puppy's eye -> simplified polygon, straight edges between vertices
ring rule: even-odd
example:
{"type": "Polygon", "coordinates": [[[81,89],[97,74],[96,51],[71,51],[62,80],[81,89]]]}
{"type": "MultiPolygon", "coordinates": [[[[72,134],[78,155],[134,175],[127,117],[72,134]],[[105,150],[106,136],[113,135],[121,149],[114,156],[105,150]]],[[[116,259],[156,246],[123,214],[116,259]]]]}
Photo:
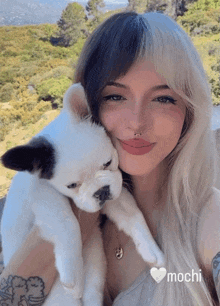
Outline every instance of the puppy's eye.
{"type": "Polygon", "coordinates": [[[107,163],[103,164],[105,170],[109,165],[110,167],[110,165],[112,161],[112,160],[108,161],[107,163]]]}
{"type": "Polygon", "coordinates": [[[78,186],[77,183],[73,183],[69,185],[68,184],[67,188],[72,189],[76,188],[78,186]]]}

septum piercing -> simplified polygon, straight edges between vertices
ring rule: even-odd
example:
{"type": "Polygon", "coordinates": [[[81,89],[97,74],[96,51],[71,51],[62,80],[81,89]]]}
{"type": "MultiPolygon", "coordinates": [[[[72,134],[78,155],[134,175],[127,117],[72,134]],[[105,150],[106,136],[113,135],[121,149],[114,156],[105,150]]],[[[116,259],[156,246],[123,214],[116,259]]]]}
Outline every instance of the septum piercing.
{"type": "Polygon", "coordinates": [[[141,136],[141,133],[134,133],[134,136],[137,137],[141,136]]]}

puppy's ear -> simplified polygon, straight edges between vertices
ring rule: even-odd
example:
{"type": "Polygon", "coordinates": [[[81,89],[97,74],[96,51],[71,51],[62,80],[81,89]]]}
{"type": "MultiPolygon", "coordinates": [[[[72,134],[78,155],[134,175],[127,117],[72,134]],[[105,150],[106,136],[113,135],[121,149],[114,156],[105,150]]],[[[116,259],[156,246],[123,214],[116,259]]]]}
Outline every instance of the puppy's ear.
{"type": "Polygon", "coordinates": [[[69,87],[64,96],[63,102],[64,110],[65,108],[67,109],[73,113],[80,118],[84,118],[90,115],[90,109],[86,99],[85,92],[83,86],[79,83],[75,84],[69,87]]]}
{"type": "Polygon", "coordinates": [[[37,137],[32,140],[26,145],[17,146],[9,150],[1,157],[1,161],[3,165],[7,168],[18,171],[25,171],[34,172],[40,169],[40,178],[50,179],[53,175],[53,171],[55,164],[55,151],[52,145],[48,141],[45,137],[37,137]]]}

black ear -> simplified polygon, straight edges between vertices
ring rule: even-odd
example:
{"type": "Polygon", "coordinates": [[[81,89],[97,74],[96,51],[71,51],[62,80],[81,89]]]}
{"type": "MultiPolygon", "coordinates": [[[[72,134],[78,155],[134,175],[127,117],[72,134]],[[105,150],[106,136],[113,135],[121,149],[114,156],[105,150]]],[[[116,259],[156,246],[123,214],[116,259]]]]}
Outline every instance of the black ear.
{"type": "Polygon", "coordinates": [[[44,137],[37,137],[32,140],[27,145],[23,145],[15,147],[7,151],[1,158],[2,164],[6,167],[18,171],[26,171],[33,172],[40,169],[40,178],[50,179],[53,175],[53,171],[55,164],[55,151],[51,143],[44,137]]]}

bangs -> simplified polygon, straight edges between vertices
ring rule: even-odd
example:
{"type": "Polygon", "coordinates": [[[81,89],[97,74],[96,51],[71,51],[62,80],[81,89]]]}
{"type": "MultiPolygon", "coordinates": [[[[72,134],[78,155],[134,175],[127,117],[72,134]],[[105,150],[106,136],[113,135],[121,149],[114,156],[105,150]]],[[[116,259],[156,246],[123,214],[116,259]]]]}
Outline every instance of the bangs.
{"type": "Polygon", "coordinates": [[[156,71],[165,78],[169,87],[176,91],[181,91],[187,96],[184,96],[191,100],[192,96],[192,92],[190,89],[190,71],[189,66],[190,62],[186,46],[186,42],[184,40],[185,33],[179,28],[177,24],[173,22],[170,18],[161,14],[152,13],[143,15],[147,18],[152,36],[152,53],[146,53],[146,59],[151,61],[154,65],[156,71]]]}
{"type": "MultiPolygon", "coordinates": [[[[157,13],[147,13],[142,15],[143,17],[143,22],[147,21],[147,25],[151,35],[151,41],[149,42],[151,46],[146,47],[147,52],[145,54],[144,58],[152,62],[157,72],[166,79],[167,85],[171,88],[185,100],[189,108],[195,108],[199,106],[194,102],[198,96],[197,88],[199,88],[206,78],[202,64],[202,63],[196,49],[187,34],[182,30],[180,26],[169,17],[165,15],[157,13]]],[[[205,101],[207,98],[207,92],[205,87],[205,101]]],[[[146,44],[148,44],[148,39],[146,39],[146,44]]]]}
{"type": "Polygon", "coordinates": [[[89,102],[90,100],[91,110],[95,121],[98,121],[98,113],[101,97],[101,92],[109,81],[113,81],[126,74],[135,61],[146,54],[146,38],[151,41],[151,36],[146,24],[141,17],[141,16],[133,12],[127,12],[114,15],[107,20],[98,27],[93,34],[91,39],[88,42],[86,47],[93,51],[84,60],[88,62],[88,63],[84,72],[83,83],[89,102]]]}

